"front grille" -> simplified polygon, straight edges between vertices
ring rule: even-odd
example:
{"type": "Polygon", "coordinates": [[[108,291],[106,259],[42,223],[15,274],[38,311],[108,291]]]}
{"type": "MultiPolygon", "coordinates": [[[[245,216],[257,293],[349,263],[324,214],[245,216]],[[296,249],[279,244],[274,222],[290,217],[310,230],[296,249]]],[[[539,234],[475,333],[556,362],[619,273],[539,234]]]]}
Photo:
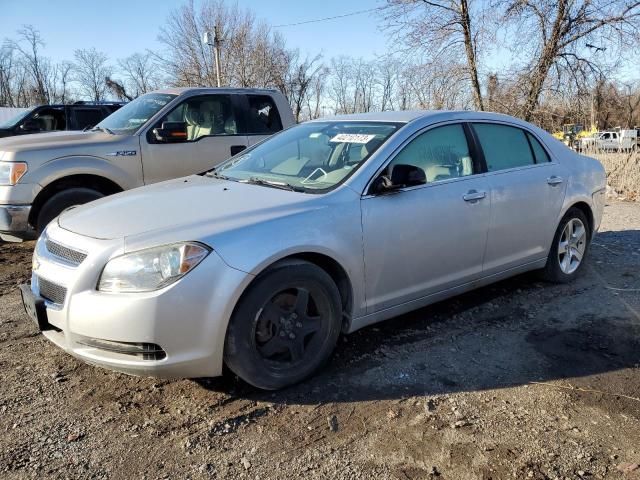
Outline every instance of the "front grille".
{"type": "Polygon", "coordinates": [[[38,277],[38,284],[39,292],[40,296],[49,301],[55,304],[63,305],[66,297],[67,289],[64,287],[48,280],[38,277]]]}
{"type": "Polygon", "coordinates": [[[74,265],[80,265],[85,259],[87,255],[84,253],[65,246],[51,240],[52,239],[46,238],[46,248],[49,253],[74,265]]]}

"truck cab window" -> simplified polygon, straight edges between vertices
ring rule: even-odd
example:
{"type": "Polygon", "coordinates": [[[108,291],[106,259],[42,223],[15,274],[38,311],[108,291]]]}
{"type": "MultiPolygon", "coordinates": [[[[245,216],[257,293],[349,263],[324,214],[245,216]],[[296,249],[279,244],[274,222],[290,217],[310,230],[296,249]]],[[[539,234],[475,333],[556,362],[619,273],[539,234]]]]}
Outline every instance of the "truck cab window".
{"type": "Polygon", "coordinates": [[[249,106],[248,119],[248,134],[259,135],[269,135],[282,130],[282,123],[276,106],[272,98],[268,96],[258,95],[248,95],[249,106]]]}

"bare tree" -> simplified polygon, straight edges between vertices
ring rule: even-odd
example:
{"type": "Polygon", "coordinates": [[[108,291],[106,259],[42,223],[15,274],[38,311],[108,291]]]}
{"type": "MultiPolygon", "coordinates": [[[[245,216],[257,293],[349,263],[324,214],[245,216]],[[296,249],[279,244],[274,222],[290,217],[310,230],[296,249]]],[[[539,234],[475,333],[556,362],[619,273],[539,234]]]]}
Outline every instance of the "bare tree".
{"type": "Polygon", "coordinates": [[[629,45],[640,39],[640,2],[625,0],[559,0],[551,2],[547,0],[509,0],[495,2],[495,8],[504,7],[504,13],[501,20],[510,25],[518,34],[514,41],[521,55],[531,57],[521,78],[527,85],[523,109],[521,115],[526,120],[531,120],[538,105],[546,82],[552,77],[561,78],[563,68],[565,74],[574,75],[578,72],[585,71],[596,72],[599,66],[598,62],[588,47],[603,40],[612,45],[615,38],[620,44],[629,45]]]}
{"type": "MultiPolygon", "coordinates": [[[[321,61],[321,56],[318,55],[312,58],[307,57],[301,61],[299,58],[299,52],[295,50],[289,60],[290,68],[286,75],[285,81],[282,89],[284,93],[288,98],[292,108],[296,122],[300,121],[305,107],[310,110],[310,96],[318,80],[325,68],[321,61]]],[[[311,117],[311,112],[309,111],[306,116],[311,117]]]]}
{"type": "Polygon", "coordinates": [[[197,9],[193,0],[189,0],[173,12],[166,24],[160,29],[159,41],[166,46],[162,54],[154,54],[155,58],[177,86],[210,86],[216,84],[213,50],[203,42],[204,33],[217,30],[221,38],[221,51],[220,59],[223,85],[243,87],[273,87],[284,88],[285,79],[289,66],[290,53],[286,51],[283,38],[278,34],[273,33],[266,23],[256,21],[255,16],[248,10],[240,10],[237,5],[228,6],[223,0],[204,0],[197,9]]]}
{"type": "Polygon", "coordinates": [[[8,46],[20,55],[20,61],[29,78],[29,86],[33,99],[33,103],[48,103],[50,99],[47,87],[48,80],[47,75],[50,71],[50,62],[40,54],[41,47],[44,47],[44,42],[38,30],[31,25],[26,25],[17,32],[18,36],[18,40],[9,40],[8,46]]]}
{"type": "Polygon", "coordinates": [[[135,98],[128,94],[126,89],[124,85],[119,81],[108,76],[105,79],[106,86],[109,91],[114,95],[116,99],[121,100],[125,100],[130,101],[135,98]]]}
{"type": "Polygon", "coordinates": [[[135,97],[157,89],[161,82],[160,76],[158,73],[158,66],[152,54],[148,52],[146,53],[135,53],[130,56],[120,60],[118,64],[127,85],[131,93],[135,97]]]}
{"type": "Polygon", "coordinates": [[[94,101],[104,101],[107,90],[107,86],[105,79],[111,75],[111,67],[107,65],[107,61],[108,57],[105,53],[97,51],[94,47],[90,49],[79,49],[74,52],[75,63],[74,68],[75,76],[75,80],[78,84],[82,94],[94,101]]]}
{"type": "Polygon", "coordinates": [[[479,51],[484,45],[483,40],[485,32],[483,28],[484,13],[480,7],[481,3],[473,0],[388,0],[388,7],[382,10],[386,28],[395,40],[406,46],[408,50],[418,51],[428,55],[430,61],[438,61],[442,58],[465,58],[464,71],[470,83],[473,94],[474,107],[478,110],[484,110],[483,97],[479,77],[479,51]]]}

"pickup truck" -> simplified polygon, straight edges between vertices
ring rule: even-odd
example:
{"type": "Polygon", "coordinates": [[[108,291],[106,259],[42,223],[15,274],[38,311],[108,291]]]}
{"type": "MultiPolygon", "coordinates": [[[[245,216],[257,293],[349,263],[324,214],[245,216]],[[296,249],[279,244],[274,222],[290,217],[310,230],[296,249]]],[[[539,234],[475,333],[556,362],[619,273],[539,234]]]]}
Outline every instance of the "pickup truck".
{"type": "Polygon", "coordinates": [[[640,146],[640,129],[629,129],[625,130],[616,130],[600,132],[591,137],[582,138],[576,148],[580,151],[594,150],[601,151],[614,151],[616,152],[637,150],[640,146]]]}
{"type": "Polygon", "coordinates": [[[0,123],[0,138],[18,135],[70,130],[82,130],[95,125],[124,105],[124,102],[88,102],[80,101],[73,104],[67,105],[60,104],[36,106],[20,113],[5,121],[0,123]]]}
{"type": "Polygon", "coordinates": [[[47,224],[64,210],[112,194],[144,185],[207,171],[231,156],[281,130],[294,124],[295,120],[286,98],[279,91],[259,89],[204,88],[172,88],[145,94],[124,106],[86,132],[56,132],[0,139],[0,239],[7,241],[19,241],[35,237],[47,224]]]}

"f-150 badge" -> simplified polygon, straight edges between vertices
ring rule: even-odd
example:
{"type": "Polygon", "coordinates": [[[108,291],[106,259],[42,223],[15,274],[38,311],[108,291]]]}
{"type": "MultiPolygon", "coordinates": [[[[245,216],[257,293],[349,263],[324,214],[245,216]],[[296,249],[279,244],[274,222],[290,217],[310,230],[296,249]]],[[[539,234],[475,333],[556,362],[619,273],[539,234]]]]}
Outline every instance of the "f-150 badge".
{"type": "Polygon", "coordinates": [[[122,151],[118,151],[105,154],[107,155],[105,156],[134,156],[138,153],[137,152],[136,150],[126,150],[122,151]]]}

